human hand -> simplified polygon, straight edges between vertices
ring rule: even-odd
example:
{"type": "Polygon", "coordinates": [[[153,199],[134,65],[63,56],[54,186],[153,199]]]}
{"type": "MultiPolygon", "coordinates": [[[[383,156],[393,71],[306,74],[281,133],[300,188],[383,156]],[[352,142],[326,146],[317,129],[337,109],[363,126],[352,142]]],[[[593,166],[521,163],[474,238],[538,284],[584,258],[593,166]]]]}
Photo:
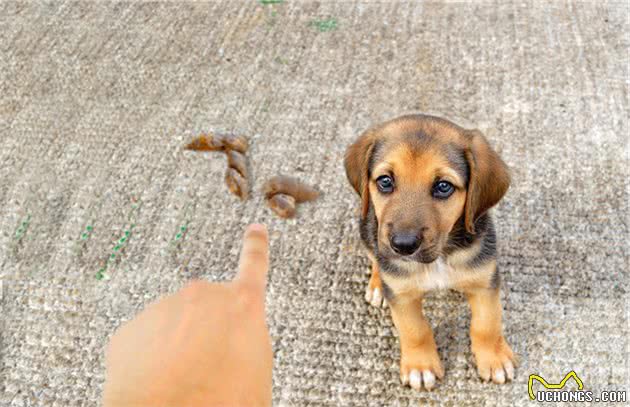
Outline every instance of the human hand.
{"type": "Polygon", "coordinates": [[[266,323],[264,306],[266,282],[269,260],[267,231],[265,225],[250,225],[245,232],[238,273],[232,282],[212,283],[199,280],[190,283],[178,292],[167,296],[150,305],[132,320],[122,325],[112,337],[106,353],[107,370],[103,400],[105,406],[271,406],[272,357],[271,342],[266,323]]]}

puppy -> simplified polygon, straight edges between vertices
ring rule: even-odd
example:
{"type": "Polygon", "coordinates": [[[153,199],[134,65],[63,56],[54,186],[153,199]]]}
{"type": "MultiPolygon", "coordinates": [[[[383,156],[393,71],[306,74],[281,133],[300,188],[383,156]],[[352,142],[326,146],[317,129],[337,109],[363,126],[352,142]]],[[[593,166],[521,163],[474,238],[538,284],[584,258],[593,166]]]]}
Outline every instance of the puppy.
{"type": "Polygon", "coordinates": [[[423,315],[422,302],[425,293],[437,289],[454,289],[465,293],[471,308],[471,348],[476,360],[478,372],[483,380],[502,384],[514,376],[515,357],[502,333],[502,309],[499,293],[500,278],[496,260],[496,234],[489,211],[505,194],[511,182],[507,167],[478,130],[467,130],[441,118],[425,115],[406,115],[384,123],[366,131],[346,150],[345,167],[349,182],[361,198],[360,234],[372,263],[372,272],[365,298],[373,305],[380,306],[384,301],[389,305],[394,323],[399,333],[401,350],[400,375],[402,383],[418,390],[424,387],[430,391],[444,374],[430,325],[423,315]]]}

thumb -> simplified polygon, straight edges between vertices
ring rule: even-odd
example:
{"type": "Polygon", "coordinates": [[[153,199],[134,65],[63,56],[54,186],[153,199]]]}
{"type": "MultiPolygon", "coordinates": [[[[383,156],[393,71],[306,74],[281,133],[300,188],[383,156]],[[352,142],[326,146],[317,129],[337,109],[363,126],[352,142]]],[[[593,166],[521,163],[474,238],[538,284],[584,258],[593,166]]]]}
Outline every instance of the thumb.
{"type": "Polygon", "coordinates": [[[264,293],[265,289],[269,263],[268,238],[268,234],[266,226],[262,224],[253,224],[248,226],[244,234],[242,250],[240,256],[239,269],[234,281],[236,284],[249,286],[261,293],[264,293]]]}

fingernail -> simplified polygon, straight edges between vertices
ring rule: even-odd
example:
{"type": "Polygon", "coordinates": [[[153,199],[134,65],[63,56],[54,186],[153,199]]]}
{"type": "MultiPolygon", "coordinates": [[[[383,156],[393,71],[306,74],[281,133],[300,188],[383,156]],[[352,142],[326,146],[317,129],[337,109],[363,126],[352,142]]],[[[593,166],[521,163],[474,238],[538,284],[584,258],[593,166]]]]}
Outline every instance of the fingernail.
{"type": "Polygon", "coordinates": [[[249,231],[256,232],[266,232],[267,228],[266,229],[266,225],[262,224],[252,224],[248,226],[249,231]]]}

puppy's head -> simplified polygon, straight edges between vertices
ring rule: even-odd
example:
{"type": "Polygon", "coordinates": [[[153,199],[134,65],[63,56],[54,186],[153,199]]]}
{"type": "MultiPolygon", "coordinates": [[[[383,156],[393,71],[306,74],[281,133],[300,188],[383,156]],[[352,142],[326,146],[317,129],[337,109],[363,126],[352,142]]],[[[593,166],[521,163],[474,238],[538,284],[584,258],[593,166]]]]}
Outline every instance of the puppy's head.
{"type": "Polygon", "coordinates": [[[411,115],[398,118],[366,131],[347,150],[345,160],[346,174],[352,186],[361,197],[363,219],[367,216],[369,209],[373,206],[378,225],[377,236],[377,249],[380,255],[393,259],[431,263],[442,254],[455,225],[464,225],[467,233],[475,234],[475,221],[499,201],[507,191],[510,182],[507,167],[478,130],[467,130],[440,118],[422,115],[411,115]]]}

